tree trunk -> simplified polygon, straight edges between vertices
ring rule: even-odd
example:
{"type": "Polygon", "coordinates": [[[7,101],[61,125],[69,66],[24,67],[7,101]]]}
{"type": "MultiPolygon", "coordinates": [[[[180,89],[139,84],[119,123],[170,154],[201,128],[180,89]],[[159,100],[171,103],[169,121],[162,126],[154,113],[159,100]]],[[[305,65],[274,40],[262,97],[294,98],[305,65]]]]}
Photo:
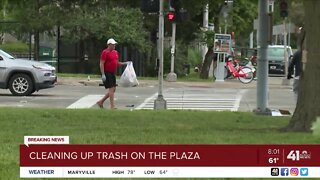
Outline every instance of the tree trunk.
{"type": "MultiPolygon", "coordinates": [[[[203,79],[208,79],[209,75],[209,73],[210,67],[214,58],[214,56],[213,45],[209,47],[207,52],[205,56],[205,58],[200,69],[201,69],[200,74],[200,78],[203,79]]],[[[219,28],[219,16],[224,5],[224,3],[221,3],[219,6],[219,8],[214,8],[215,10],[213,14],[214,14],[218,15],[214,17],[214,23],[215,27],[219,28]]],[[[213,68],[214,70],[217,64],[216,63],[216,62],[212,65],[214,66],[213,68]]]]}
{"type": "Polygon", "coordinates": [[[307,55],[307,60],[304,71],[300,77],[299,83],[299,89],[298,100],[296,108],[294,113],[286,129],[290,131],[310,131],[313,123],[320,114],[320,82],[318,78],[320,77],[320,55],[319,51],[320,43],[319,39],[320,37],[320,26],[319,21],[320,17],[320,13],[317,9],[320,5],[320,0],[310,0],[304,1],[305,13],[306,13],[305,17],[306,41],[306,49],[308,53],[303,55],[303,56],[307,55]]]}
{"type": "Polygon", "coordinates": [[[3,41],[4,33],[0,33],[0,44],[3,44],[3,41]]]}
{"type": "Polygon", "coordinates": [[[203,61],[200,74],[200,78],[203,79],[208,79],[210,66],[214,57],[213,45],[212,47],[211,45],[211,47],[209,47],[207,52],[205,56],[204,63],[203,61]]]}

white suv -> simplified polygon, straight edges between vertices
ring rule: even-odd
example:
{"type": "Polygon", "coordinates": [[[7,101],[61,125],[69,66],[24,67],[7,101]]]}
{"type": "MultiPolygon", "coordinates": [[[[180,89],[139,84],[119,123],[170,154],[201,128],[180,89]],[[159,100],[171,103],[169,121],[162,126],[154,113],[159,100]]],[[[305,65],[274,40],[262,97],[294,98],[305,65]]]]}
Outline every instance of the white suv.
{"type": "MultiPolygon", "coordinates": [[[[285,47],[282,45],[270,45],[272,46],[268,46],[268,51],[267,56],[269,64],[269,74],[272,75],[278,75],[282,76],[285,75],[285,61],[284,55],[285,47]]],[[[287,51],[288,63],[293,54],[292,50],[290,46],[287,46],[287,51]]]]}
{"type": "Polygon", "coordinates": [[[0,88],[5,89],[9,89],[13,95],[21,96],[25,96],[30,95],[36,91],[42,89],[54,87],[57,78],[55,70],[53,66],[35,61],[29,60],[17,59],[0,49],[0,88]]]}

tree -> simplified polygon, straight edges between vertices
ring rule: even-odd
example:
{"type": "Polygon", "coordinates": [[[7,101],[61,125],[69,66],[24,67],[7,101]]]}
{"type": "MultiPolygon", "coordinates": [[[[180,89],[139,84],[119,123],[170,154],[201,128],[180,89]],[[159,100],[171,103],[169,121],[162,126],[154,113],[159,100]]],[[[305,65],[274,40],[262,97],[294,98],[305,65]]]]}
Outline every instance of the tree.
{"type": "Polygon", "coordinates": [[[145,48],[146,41],[142,39],[146,37],[146,32],[143,28],[142,13],[136,8],[131,8],[134,6],[139,7],[137,2],[134,3],[128,0],[112,0],[108,1],[94,0],[54,0],[50,1],[42,0],[14,0],[9,2],[8,7],[12,19],[21,22],[18,31],[40,31],[38,32],[52,31],[56,25],[64,26],[65,34],[69,40],[74,40],[85,39],[94,36],[98,38],[98,39],[108,37],[115,35],[126,43],[145,48]]]}
{"type": "Polygon", "coordinates": [[[121,45],[129,48],[133,48],[137,51],[144,52],[148,51],[150,45],[147,40],[147,33],[143,25],[143,15],[138,8],[133,8],[130,3],[126,4],[126,0],[117,1],[112,0],[110,1],[75,1],[71,3],[68,1],[61,1],[61,10],[69,9],[68,11],[59,23],[63,30],[63,42],[73,42],[79,49],[77,56],[80,63],[78,63],[78,72],[86,72],[86,63],[96,59],[92,57],[89,61],[85,61],[84,57],[89,54],[89,56],[93,57],[98,54],[107,38],[114,37],[121,45]]]}
{"type": "Polygon", "coordinates": [[[303,1],[299,1],[295,0],[296,1],[292,1],[289,13],[289,17],[291,21],[295,24],[299,26],[301,26],[305,23],[302,22],[304,22],[305,14],[304,10],[303,1]]]}
{"type": "Polygon", "coordinates": [[[238,1],[234,1],[234,6],[232,10],[230,15],[232,19],[232,26],[230,27],[230,31],[235,32],[235,35],[237,46],[244,47],[248,47],[248,43],[249,43],[248,39],[249,35],[253,30],[253,22],[258,16],[258,1],[254,0],[240,1],[242,0],[238,1]]]}
{"type": "MultiPolygon", "coordinates": [[[[6,7],[8,3],[8,0],[1,0],[0,3],[1,1],[0,6],[0,22],[1,24],[5,22],[2,22],[5,20],[6,12],[6,7]]],[[[2,31],[0,33],[0,44],[4,43],[3,42],[3,37],[4,35],[2,31]]],[[[3,29],[1,28],[0,28],[1,31],[3,29]]],[[[3,27],[2,24],[1,27],[3,27]]]]}
{"type": "Polygon", "coordinates": [[[200,78],[203,79],[208,79],[210,66],[214,58],[214,56],[213,45],[209,46],[207,53],[206,53],[204,61],[203,61],[200,73],[200,78]]]}
{"type": "Polygon", "coordinates": [[[286,130],[291,131],[310,131],[312,124],[316,119],[317,116],[320,116],[320,84],[318,78],[320,75],[320,70],[319,51],[320,43],[319,39],[320,35],[320,25],[319,23],[320,13],[317,9],[320,5],[320,1],[316,0],[310,0],[306,1],[303,1],[304,5],[305,15],[306,44],[307,54],[303,54],[303,56],[306,56],[307,61],[303,72],[300,77],[299,83],[300,83],[297,105],[293,115],[286,129],[286,130]]]}
{"type": "Polygon", "coordinates": [[[51,17],[55,17],[55,14],[52,14],[53,11],[51,9],[56,6],[56,1],[34,0],[11,0],[7,5],[6,9],[10,20],[14,21],[18,23],[14,27],[10,27],[12,32],[13,31],[20,33],[27,33],[34,34],[35,38],[34,49],[34,58],[38,60],[39,50],[39,33],[52,30],[52,29],[55,24],[55,19],[51,17]]]}
{"type": "Polygon", "coordinates": [[[115,1],[78,1],[71,3],[68,1],[60,1],[61,10],[60,10],[64,17],[60,17],[59,23],[63,28],[65,38],[73,42],[81,40],[89,39],[93,37],[99,40],[104,40],[111,36],[117,39],[122,44],[128,44],[144,50],[149,47],[146,41],[147,34],[143,26],[143,15],[138,8],[125,7],[123,4],[128,1],[119,1],[116,6],[115,1]]]}
{"type": "MultiPolygon", "coordinates": [[[[8,12],[13,20],[20,22],[19,28],[14,29],[18,32],[31,32],[36,35],[39,32],[49,32],[53,35],[56,26],[60,26],[62,30],[63,38],[75,42],[90,40],[103,41],[108,37],[112,36],[117,39],[123,44],[129,45],[142,51],[144,50],[149,51],[152,47],[156,47],[150,45],[151,34],[155,34],[158,24],[158,18],[154,15],[143,14],[139,11],[140,1],[124,0],[54,0],[50,1],[44,0],[11,0],[8,4],[8,12]]],[[[198,0],[182,4],[189,14],[190,20],[186,22],[177,25],[177,40],[181,40],[182,43],[187,45],[195,39],[201,33],[203,8],[205,4],[210,3],[209,14],[216,27],[219,27],[219,15],[221,8],[224,4],[224,0],[218,0],[214,1],[208,0],[198,0]]],[[[168,22],[166,22],[167,33],[170,34],[171,30],[168,22]]],[[[207,41],[213,41],[208,35],[207,41]]],[[[180,48],[187,48],[186,45],[180,48]]],[[[168,5],[164,7],[168,9],[168,5]]]]}
{"type": "MultiPolygon", "coordinates": [[[[234,5],[233,9],[230,13],[229,16],[231,16],[232,22],[231,21],[232,26],[230,26],[229,31],[229,32],[234,31],[237,36],[237,44],[245,45],[246,44],[247,38],[245,37],[248,37],[253,28],[253,21],[257,16],[257,1],[253,0],[249,0],[245,1],[234,1],[234,5]]],[[[209,78],[208,77],[210,66],[212,62],[214,55],[214,53],[212,49],[213,45],[212,40],[211,43],[208,43],[209,47],[202,66],[200,74],[200,78],[205,79],[209,78]]],[[[214,22],[215,27],[215,31],[218,32],[218,28],[220,24],[219,19],[221,18],[219,18],[221,14],[221,9],[225,6],[224,1],[215,1],[216,4],[213,7],[215,11],[212,12],[214,16],[215,24],[214,22]]],[[[210,8],[212,7],[210,3],[210,8]]]]}

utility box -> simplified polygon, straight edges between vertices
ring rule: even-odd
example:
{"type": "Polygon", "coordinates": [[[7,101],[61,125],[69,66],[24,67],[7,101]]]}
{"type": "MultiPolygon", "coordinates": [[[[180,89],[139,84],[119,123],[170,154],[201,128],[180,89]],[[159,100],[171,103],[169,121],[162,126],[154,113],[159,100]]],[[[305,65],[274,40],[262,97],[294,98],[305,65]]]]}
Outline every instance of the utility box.
{"type": "Polygon", "coordinates": [[[217,53],[217,64],[216,77],[216,81],[224,81],[225,76],[225,72],[226,68],[225,69],[226,61],[226,56],[229,52],[229,56],[233,54],[230,54],[232,45],[231,42],[231,35],[229,34],[215,34],[214,45],[214,53],[217,53]]]}

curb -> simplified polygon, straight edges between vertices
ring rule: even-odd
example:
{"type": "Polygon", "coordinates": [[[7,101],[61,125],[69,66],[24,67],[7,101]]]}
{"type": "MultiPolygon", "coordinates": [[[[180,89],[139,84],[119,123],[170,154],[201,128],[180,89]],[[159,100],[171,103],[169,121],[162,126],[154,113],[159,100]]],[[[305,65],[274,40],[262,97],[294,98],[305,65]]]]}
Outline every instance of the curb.
{"type": "MultiPolygon", "coordinates": [[[[225,88],[246,89],[252,89],[256,88],[257,84],[257,81],[254,81],[248,84],[244,84],[240,82],[236,79],[232,79],[221,82],[189,82],[181,81],[173,82],[163,81],[163,85],[167,87],[186,87],[207,88],[225,88]]],[[[60,77],[59,79],[58,77],[57,85],[63,85],[84,86],[103,86],[103,84],[101,80],[96,78],[97,79],[91,79],[72,77],[60,77]]],[[[291,89],[292,87],[291,83],[288,85],[282,85],[281,83],[281,79],[270,78],[268,82],[268,87],[271,88],[287,89],[291,89]]],[[[158,80],[140,80],[139,82],[139,86],[137,87],[154,86],[158,86],[158,80]]]]}

